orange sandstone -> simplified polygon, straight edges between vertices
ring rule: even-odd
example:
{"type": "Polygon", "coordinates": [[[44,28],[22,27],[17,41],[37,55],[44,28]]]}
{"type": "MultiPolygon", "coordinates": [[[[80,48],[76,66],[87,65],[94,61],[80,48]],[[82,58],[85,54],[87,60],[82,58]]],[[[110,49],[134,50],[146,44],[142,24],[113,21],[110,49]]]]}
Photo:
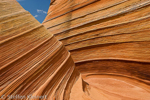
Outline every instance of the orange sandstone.
{"type": "Polygon", "coordinates": [[[61,41],[70,52],[73,59],[75,63],[76,67],[81,74],[83,79],[87,83],[89,88],[84,91],[92,100],[150,100],[150,37],[150,0],[53,0],[49,8],[47,16],[44,21],[43,24],[48,30],[51,33],[59,40],[61,41]]]}
{"type": "Polygon", "coordinates": [[[26,100],[150,100],[150,25],[150,0],[51,0],[51,2],[47,17],[45,19],[42,25],[28,12],[21,7],[17,1],[13,0],[0,0],[0,99],[12,99],[17,100],[21,99],[26,100]]]}

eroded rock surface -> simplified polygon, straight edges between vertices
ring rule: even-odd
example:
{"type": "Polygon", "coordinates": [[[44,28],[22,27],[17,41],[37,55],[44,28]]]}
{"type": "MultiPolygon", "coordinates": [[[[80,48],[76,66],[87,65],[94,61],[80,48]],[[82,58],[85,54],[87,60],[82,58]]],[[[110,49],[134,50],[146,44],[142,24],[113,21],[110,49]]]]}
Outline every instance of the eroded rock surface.
{"type": "Polygon", "coordinates": [[[44,21],[43,24],[48,30],[51,33],[55,35],[57,39],[61,41],[70,52],[76,65],[76,67],[81,74],[84,81],[86,81],[89,85],[88,92],[85,92],[91,99],[96,100],[150,100],[150,0],[53,0],[49,8],[47,16],[44,21]]]}
{"type": "MultiPolygon", "coordinates": [[[[75,68],[74,62],[70,56],[70,54],[65,48],[62,43],[57,40],[53,35],[48,32],[46,28],[37,21],[29,12],[24,10],[17,1],[13,0],[0,0],[0,100],[6,100],[4,99],[13,100],[41,100],[45,99],[46,100],[69,100],[71,90],[74,85],[78,79],[82,82],[81,77],[79,73],[75,68]]],[[[82,89],[82,85],[78,85],[78,89],[82,89]]]]}
{"type": "Polygon", "coordinates": [[[99,100],[150,100],[150,33],[150,0],[51,0],[50,7],[46,18],[42,25],[28,12],[21,7],[17,1],[13,0],[0,0],[0,99],[17,100],[23,99],[24,100],[99,100]],[[68,49],[71,53],[71,57],[68,51],[68,49]]]}

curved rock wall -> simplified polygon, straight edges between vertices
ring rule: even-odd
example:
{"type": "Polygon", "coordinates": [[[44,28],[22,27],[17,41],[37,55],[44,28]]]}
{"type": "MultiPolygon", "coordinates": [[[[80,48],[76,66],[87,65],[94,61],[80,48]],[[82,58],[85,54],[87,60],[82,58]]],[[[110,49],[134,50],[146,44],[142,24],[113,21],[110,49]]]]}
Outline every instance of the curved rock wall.
{"type": "Polygon", "coordinates": [[[105,69],[107,73],[111,73],[115,74],[116,73],[129,75],[129,77],[134,76],[138,78],[150,80],[149,78],[150,74],[149,75],[150,69],[149,71],[150,61],[150,23],[149,25],[150,19],[150,0],[82,0],[84,1],[78,0],[62,0],[64,1],[58,0],[54,0],[50,6],[48,14],[43,23],[51,33],[55,35],[66,47],[70,51],[73,58],[76,64],[78,69],[82,72],[87,70],[93,70],[97,67],[105,69]],[[121,66],[123,67],[116,67],[117,63],[121,66]],[[123,68],[126,69],[126,72],[121,71],[123,68]],[[113,69],[112,66],[114,67],[115,71],[108,69],[113,69]],[[85,66],[89,64],[90,62],[91,66],[85,66]],[[110,64],[105,64],[106,61],[110,64]],[[104,65],[99,65],[104,62],[104,65]],[[132,66],[129,68],[127,67],[132,66]]]}
{"type": "Polygon", "coordinates": [[[149,71],[150,63],[150,23],[149,25],[150,17],[150,0],[51,0],[51,5],[46,18],[42,25],[28,12],[23,9],[15,0],[0,0],[0,99],[13,100],[21,100],[19,99],[28,100],[150,100],[150,69],[149,71]],[[68,49],[71,53],[70,57],[68,49]],[[53,34],[57,37],[55,38],[52,34],[53,34]],[[61,41],[60,43],[57,39],[61,41]],[[75,68],[74,61],[76,65],[75,68]]]}
{"type": "MultiPolygon", "coordinates": [[[[83,79],[92,86],[94,86],[102,90],[107,91],[109,95],[107,99],[110,100],[116,100],[120,99],[131,100],[137,99],[138,100],[148,100],[149,97],[145,98],[144,96],[140,97],[136,92],[141,93],[137,90],[133,90],[124,84],[125,83],[119,83],[123,81],[132,84],[135,86],[139,86],[149,91],[150,89],[150,27],[150,0],[52,0],[47,16],[44,21],[43,24],[48,30],[51,33],[55,35],[57,39],[61,41],[70,52],[76,65],[76,67],[81,74],[83,79]],[[128,89],[131,92],[126,93],[128,89]],[[118,85],[122,84],[122,86],[118,85]],[[109,87],[109,89],[105,87],[109,87]]],[[[101,99],[96,99],[96,95],[92,97],[96,100],[100,100],[101,99]]]]}
{"type": "MultiPolygon", "coordinates": [[[[78,72],[75,68],[74,62],[70,56],[70,54],[65,48],[62,43],[57,40],[54,36],[47,31],[45,27],[38,22],[29,12],[24,10],[17,1],[13,0],[0,0],[0,100],[6,100],[4,99],[13,100],[22,100],[20,99],[27,100],[39,100],[43,99],[48,100],[67,100],[70,98],[70,94],[73,84],[79,79],[82,81],[78,72]]],[[[83,89],[81,84],[79,88],[83,89]]]]}

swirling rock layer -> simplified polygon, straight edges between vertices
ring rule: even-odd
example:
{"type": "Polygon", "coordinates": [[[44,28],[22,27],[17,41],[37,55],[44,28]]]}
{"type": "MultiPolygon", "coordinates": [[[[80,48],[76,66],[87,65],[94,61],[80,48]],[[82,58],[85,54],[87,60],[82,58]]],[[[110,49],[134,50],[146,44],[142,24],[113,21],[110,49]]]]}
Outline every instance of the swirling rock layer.
{"type": "Polygon", "coordinates": [[[30,100],[40,100],[44,99],[49,100],[150,100],[150,44],[150,23],[149,25],[150,17],[150,0],[73,0],[52,0],[47,16],[42,25],[28,12],[23,9],[15,0],[0,0],[0,99],[17,100],[23,99],[30,100]],[[66,47],[71,53],[71,56],[69,52],[64,48],[66,47]],[[58,39],[63,42],[63,44],[57,40],[58,39]],[[57,37],[55,38],[52,34],[53,34],[57,37]],[[76,65],[75,68],[74,61],[76,65]]]}
{"type": "Polygon", "coordinates": [[[44,21],[43,24],[48,30],[51,33],[55,35],[58,40],[60,40],[71,53],[71,57],[72,56],[78,70],[81,73],[83,80],[87,82],[89,87],[85,90],[88,90],[87,95],[90,96],[90,99],[97,100],[150,100],[150,0],[53,0],[49,8],[47,16],[44,21]]]}
{"type": "MultiPolygon", "coordinates": [[[[48,32],[46,28],[37,21],[29,12],[24,10],[17,1],[13,0],[0,0],[0,100],[8,99],[9,100],[33,100],[45,99],[48,100],[69,100],[70,96],[70,92],[73,91],[72,88],[75,83],[77,84],[80,83],[76,80],[80,80],[82,82],[79,72],[75,68],[74,62],[70,56],[70,54],[65,48],[62,43],[57,40],[53,35],[48,32]]],[[[82,85],[77,87],[82,89],[82,85]]]]}

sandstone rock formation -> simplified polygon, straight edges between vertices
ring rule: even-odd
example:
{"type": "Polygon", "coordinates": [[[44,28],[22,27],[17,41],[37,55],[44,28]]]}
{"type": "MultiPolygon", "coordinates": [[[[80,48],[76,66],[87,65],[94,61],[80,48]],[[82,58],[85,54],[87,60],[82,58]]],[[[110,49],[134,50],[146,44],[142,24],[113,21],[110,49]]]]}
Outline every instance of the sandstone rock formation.
{"type": "Polygon", "coordinates": [[[22,8],[16,0],[0,0],[0,100],[41,100],[150,100],[150,25],[150,0],[51,0],[50,7],[46,18],[42,25],[27,11],[22,8]],[[68,51],[68,49],[71,53],[71,57],[68,51]]]}
{"type": "MultiPolygon", "coordinates": [[[[45,27],[38,22],[29,12],[24,10],[17,1],[13,0],[0,0],[0,100],[8,99],[9,100],[33,99],[34,100],[42,99],[51,100],[68,100],[72,87],[75,82],[78,84],[75,80],[80,79],[81,83],[83,81],[79,78],[80,74],[76,71],[74,63],[71,57],[69,52],[65,49],[62,43],[57,40],[54,36],[47,31],[45,27]]],[[[80,89],[80,87],[77,88],[80,89]]]]}
{"type": "MultiPolygon", "coordinates": [[[[47,16],[42,24],[49,30],[49,32],[55,35],[58,40],[60,40],[71,53],[71,57],[72,56],[78,70],[82,75],[83,80],[87,82],[91,86],[95,87],[100,90],[99,95],[104,93],[108,100],[150,100],[150,37],[150,0],[53,0],[49,8],[47,16]],[[136,87],[139,87],[144,90],[137,89],[136,87]],[[147,92],[149,94],[143,94],[147,92]]],[[[103,99],[99,99],[95,96],[91,97],[95,100],[105,100],[103,99]]]]}

